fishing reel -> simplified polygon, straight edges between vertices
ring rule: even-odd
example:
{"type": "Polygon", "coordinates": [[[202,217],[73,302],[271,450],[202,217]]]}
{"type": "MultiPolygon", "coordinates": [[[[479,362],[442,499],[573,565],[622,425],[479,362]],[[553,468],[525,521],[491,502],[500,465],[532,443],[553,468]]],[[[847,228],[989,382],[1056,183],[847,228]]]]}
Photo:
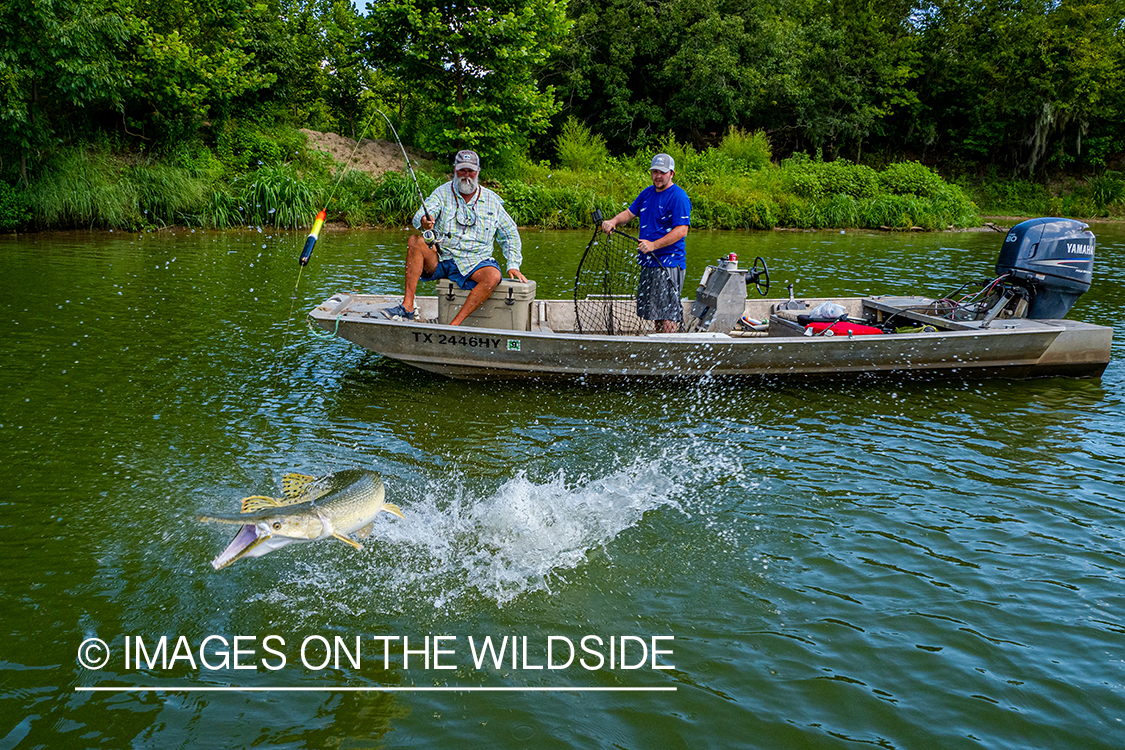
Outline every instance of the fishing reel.
{"type": "Polygon", "coordinates": [[[423,230],[421,234],[423,240],[428,246],[433,247],[437,240],[437,234],[431,229],[423,230]]]}

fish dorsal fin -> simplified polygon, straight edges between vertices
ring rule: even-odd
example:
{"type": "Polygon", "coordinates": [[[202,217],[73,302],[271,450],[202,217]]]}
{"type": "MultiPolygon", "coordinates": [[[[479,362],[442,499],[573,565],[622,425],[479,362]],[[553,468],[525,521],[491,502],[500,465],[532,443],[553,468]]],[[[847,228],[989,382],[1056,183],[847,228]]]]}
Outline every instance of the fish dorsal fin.
{"type": "Polygon", "coordinates": [[[281,499],[264,496],[247,496],[241,500],[241,513],[250,513],[271,508],[280,507],[286,503],[281,499]]]}
{"type": "Polygon", "coordinates": [[[308,493],[313,484],[317,481],[316,477],[299,473],[291,472],[283,475],[282,482],[283,497],[291,499],[303,496],[308,493]]]}

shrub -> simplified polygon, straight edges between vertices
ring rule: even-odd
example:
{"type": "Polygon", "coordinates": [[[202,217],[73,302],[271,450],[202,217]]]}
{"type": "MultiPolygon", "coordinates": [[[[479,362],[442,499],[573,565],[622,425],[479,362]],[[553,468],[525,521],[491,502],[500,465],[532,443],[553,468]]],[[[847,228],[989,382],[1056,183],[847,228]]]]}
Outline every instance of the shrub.
{"type": "Polygon", "coordinates": [[[609,153],[604,137],[594,133],[583,123],[571,116],[567,120],[555,142],[558,162],[563,167],[574,170],[596,170],[605,166],[609,159],[609,153]]]}
{"type": "Polygon", "coordinates": [[[825,162],[818,157],[814,159],[803,153],[796,153],[782,163],[782,188],[801,196],[812,199],[840,194],[859,199],[871,198],[878,194],[880,188],[878,174],[868,166],[855,164],[843,159],[825,162]]]}
{"type": "Polygon", "coordinates": [[[19,230],[30,224],[32,218],[32,214],[24,191],[18,190],[4,182],[0,182],[0,231],[9,232],[19,230]]]}
{"type": "Polygon", "coordinates": [[[887,192],[897,195],[914,195],[922,197],[932,197],[945,186],[944,181],[930,169],[915,161],[891,163],[879,175],[879,185],[887,192]]]}
{"type": "Polygon", "coordinates": [[[761,129],[750,133],[732,125],[718,147],[718,151],[726,155],[740,168],[755,170],[765,168],[770,164],[772,156],[772,148],[767,135],[761,129]]]}
{"type": "Polygon", "coordinates": [[[220,129],[217,138],[216,150],[220,159],[235,171],[240,172],[251,171],[262,166],[269,166],[284,162],[296,160],[309,169],[317,159],[316,155],[308,153],[307,139],[300,131],[289,128],[279,128],[267,131],[263,130],[252,123],[239,121],[226,121],[220,129]]]}

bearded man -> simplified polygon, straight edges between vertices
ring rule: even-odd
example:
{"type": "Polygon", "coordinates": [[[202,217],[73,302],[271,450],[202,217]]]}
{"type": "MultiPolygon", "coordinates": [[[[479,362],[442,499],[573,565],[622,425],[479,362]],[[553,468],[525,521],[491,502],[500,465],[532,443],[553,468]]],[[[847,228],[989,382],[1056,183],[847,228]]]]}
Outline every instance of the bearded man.
{"type": "Polygon", "coordinates": [[[457,153],[454,162],[454,179],[437,188],[413,217],[414,227],[425,230],[423,235],[411,235],[408,241],[403,303],[381,310],[385,318],[411,320],[415,317],[414,299],[418,282],[450,279],[469,292],[465,303],[450,324],[459,325],[484,302],[502,279],[500,266],[493,258],[493,244],[498,243],[503,251],[509,276],[522,282],[528,281],[519,269],[522,259],[522,243],[515,223],[503,207],[503,200],[492,191],[479,184],[480,160],[475,151],[463,150],[457,153]]]}

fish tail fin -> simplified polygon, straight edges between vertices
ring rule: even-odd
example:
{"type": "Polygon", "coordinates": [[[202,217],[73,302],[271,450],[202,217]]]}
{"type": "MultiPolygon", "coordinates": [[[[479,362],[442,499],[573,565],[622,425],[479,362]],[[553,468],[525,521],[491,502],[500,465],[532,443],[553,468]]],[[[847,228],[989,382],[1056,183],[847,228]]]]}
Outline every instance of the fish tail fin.
{"type": "Polygon", "coordinates": [[[390,503],[385,503],[382,509],[383,510],[393,514],[403,519],[405,518],[401,510],[397,505],[390,503]]]}
{"type": "Polygon", "coordinates": [[[345,536],[338,533],[333,533],[333,537],[351,546],[358,550],[362,550],[363,546],[359,543],[345,536]]]}

